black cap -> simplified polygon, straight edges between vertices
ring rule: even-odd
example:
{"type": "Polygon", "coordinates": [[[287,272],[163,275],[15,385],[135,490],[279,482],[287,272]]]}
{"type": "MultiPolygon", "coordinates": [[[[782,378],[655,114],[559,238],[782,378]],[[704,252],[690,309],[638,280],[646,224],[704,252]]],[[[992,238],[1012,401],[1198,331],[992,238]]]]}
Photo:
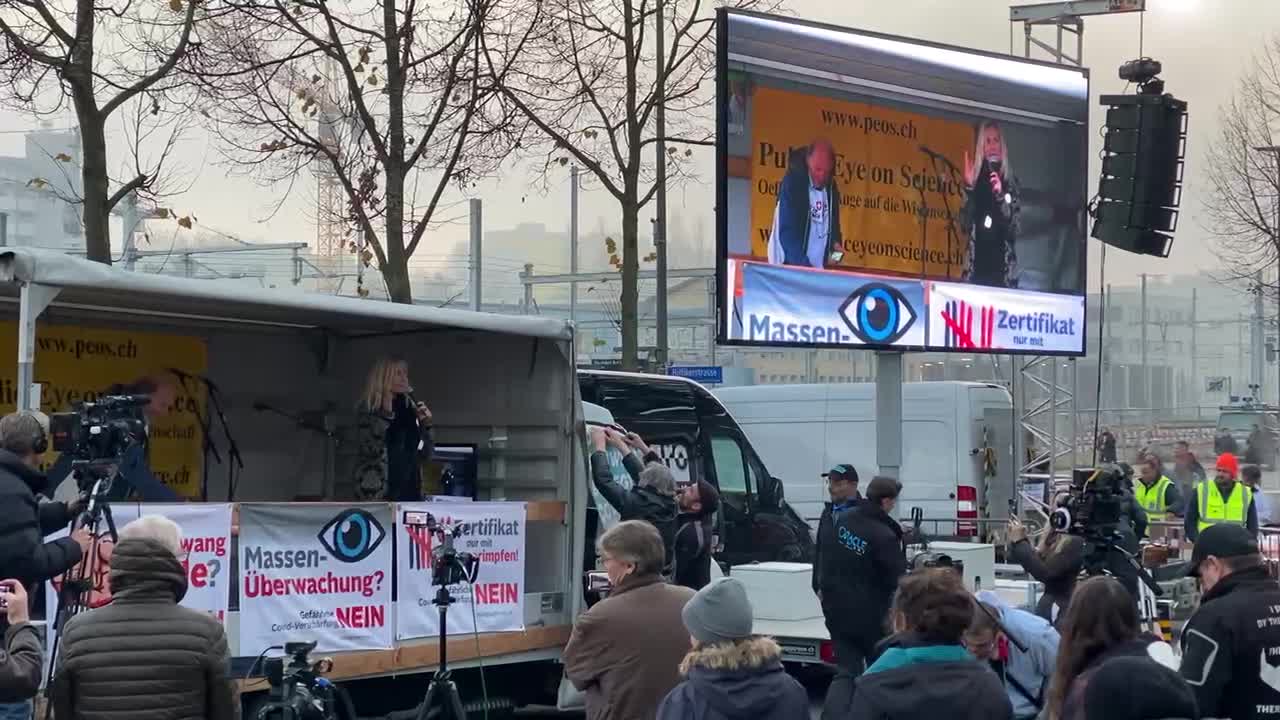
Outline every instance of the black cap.
{"type": "Polygon", "coordinates": [[[1199,577],[1199,565],[1210,556],[1222,558],[1235,557],[1260,554],[1256,539],[1250,531],[1243,526],[1231,523],[1223,523],[1210,526],[1202,531],[1194,544],[1194,548],[1187,575],[1193,577],[1199,577]]]}
{"type": "Polygon", "coordinates": [[[851,465],[842,463],[834,466],[827,472],[822,474],[822,477],[839,479],[855,483],[859,483],[859,478],[856,469],[851,465]]]}

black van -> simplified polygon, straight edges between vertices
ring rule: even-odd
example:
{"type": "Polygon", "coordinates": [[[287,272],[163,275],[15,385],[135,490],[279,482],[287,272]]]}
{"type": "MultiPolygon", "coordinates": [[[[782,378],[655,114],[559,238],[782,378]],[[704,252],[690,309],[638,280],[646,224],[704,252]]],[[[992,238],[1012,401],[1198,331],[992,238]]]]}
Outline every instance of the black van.
{"type": "Polygon", "coordinates": [[[622,426],[639,434],[662,457],[679,482],[695,482],[703,478],[718,488],[722,498],[721,550],[716,555],[718,562],[733,565],[768,561],[813,562],[813,541],[808,524],[785,502],[781,481],[771,476],[736,422],[709,390],[690,380],[670,376],[578,369],[581,400],[606,408],[622,426]]]}

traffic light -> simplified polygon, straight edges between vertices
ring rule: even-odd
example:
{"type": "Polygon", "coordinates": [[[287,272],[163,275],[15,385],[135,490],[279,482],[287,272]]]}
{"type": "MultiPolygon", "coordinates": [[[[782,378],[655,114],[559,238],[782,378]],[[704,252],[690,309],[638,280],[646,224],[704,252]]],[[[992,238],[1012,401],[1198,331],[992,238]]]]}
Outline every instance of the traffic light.
{"type": "Polygon", "coordinates": [[[1100,103],[1107,107],[1103,158],[1092,236],[1106,243],[1135,253],[1168,257],[1176,229],[1181,195],[1187,131],[1187,103],[1163,92],[1165,84],[1156,77],[1162,67],[1157,61],[1146,58],[1126,63],[1120,70],[1121,79],[1139,83],[1138,93],[1131,95],[1103,95],[1100,103]]]}

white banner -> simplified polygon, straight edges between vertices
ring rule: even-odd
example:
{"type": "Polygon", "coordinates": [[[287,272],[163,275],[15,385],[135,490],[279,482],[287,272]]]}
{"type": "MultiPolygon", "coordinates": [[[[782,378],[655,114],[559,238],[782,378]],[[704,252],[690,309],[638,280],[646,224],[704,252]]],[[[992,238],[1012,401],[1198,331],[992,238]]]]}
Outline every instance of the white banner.
{"type": "Polygon", "coordinates": [[[473,587],[461,582],[448,588],[456,602],[450,605],[447,618],[449,635],[524,630],[526,505],[518,502],[473,502],[469,503],[402,503],[398,505],[397,547],[402,549],[397,556],[397,639],[404,639],[439,636],[438,610],[432,603],[438,589],[432,583],[432,556],[440,542],[425,526],[427,513],[444,528],[461,528],[453,546],[460,553],[467,552],[479,557],[479,569],[473,587]]]}
{"type": "Polygon", "coordinates": [[[1036,292],[1009,290],[972,285],[934,282],[929,284],[928,307],[928,346],[975,351],[1006,350],[1060,353],[1082,353],[1085,341],[1084,297],[1036,292]]]}
{"type": "Polygon", "coordinates": [[[181,604],[186,607],[207,612],[224,621],[229,607],[230,589],[233,582],[231,567],[231,538],[232,504],[223,503],[147,504],[140,505],[142,516],[162,515],[175,522],[182,530],[182,549],[186,557],[181,559],[187,574],[188,587],[181,604]]]}
{"type": "Polygon", "coordinates": [[[383,649],[392,647],[391,590],[392,543],[387,538],[392,519],[390,504],[372,504],[347,506],[294,504],[240,505],[239,561],[240,567],[240,653],[254,656],[272,646],[281,646],[287,641],[318,641],[318,652],[383,649]]]}

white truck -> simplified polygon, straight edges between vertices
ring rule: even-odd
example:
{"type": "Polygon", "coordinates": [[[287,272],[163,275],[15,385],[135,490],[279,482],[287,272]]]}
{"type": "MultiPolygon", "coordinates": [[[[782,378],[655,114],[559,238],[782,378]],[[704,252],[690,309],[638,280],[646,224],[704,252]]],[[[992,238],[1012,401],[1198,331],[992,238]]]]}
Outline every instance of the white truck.
{"type": "MultiPolygon", "coordinates": [[[[967,382],[922,382],[903,384],[903,461],[900,475],[905,488],[898,506],[904,517],[915,507],[922,508],[929,535],[976,537],[980,518],[1007,518],[1009,500],[1013,498],[1012,401],[1007,389],[994,384],[967,382]]],[[[865,484],[876,472],[876,432],[874,383],[729,387],[714,392],[737,421],[769,469],[781,479],[788,502],[815,527],[828,496],[822,474],[839,462],[854,465],[865,484]]]]}

